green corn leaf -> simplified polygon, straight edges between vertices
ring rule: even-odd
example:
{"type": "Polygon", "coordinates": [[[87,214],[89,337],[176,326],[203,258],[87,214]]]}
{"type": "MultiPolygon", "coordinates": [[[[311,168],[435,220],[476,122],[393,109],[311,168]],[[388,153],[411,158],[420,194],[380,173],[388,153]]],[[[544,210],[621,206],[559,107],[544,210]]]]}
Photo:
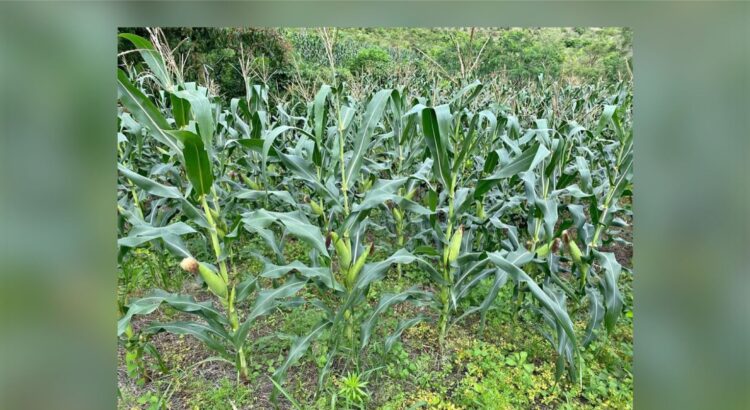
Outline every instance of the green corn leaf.
{"type": "Polygon", "coordinates": [[[579,173],[581,180],[583,190],[587,193],[592,193],[592,179],[588,164],[585,158],[581,156],[576,156],[576,167],[579,173]]]}
{"type": "MultiPolygon", "coordinates": [[[[281,384],[272,378],[267,376],[276,389],[276,391],[281,392],[284,397],[288,400],[295,410],[303,410],[303,407],[295,400],[293,396],[282,387],[281,384]]],[[[272,403],[274,396],[272,394],[272,403]]]]}
{"type": "Polygon", "coordinates": [[[428,316],[420,315],[415,317],[400,321],[395,331],[390,335],[386,337],[384,347],[386,353],[390,351],[395,342],[399,339],[402,333],[407,329],[419,323],[429,320],[428,316]]]}
{"type": "Polygon", "coordinates": [[[315,191],[338,205],[340,202],[338,195],[334,195],[327,187],[320,182],[313,164],[309,161],[297,155],[289,155],[281,153],[278,153],[278,157],[287,169],[288,169],[297,177],[308,183],[315,191]]]}
{"type": "MultiPolygon", "coordinates": [[[[237,140],[236,142],[244,147],[249,149],[255,152],[263,153],[264,140],[259,137],[255,138],[246,138],[237,140]]],[[[279,157],[276,151],[272,145],[267,153],[267,157],[279,157]]]]}
{"type": "Polygon", "coordinates": [[[303,276],[307,278],[319,281],[329,288],[338,291],[344,291],[343,286],[336,281],[329,267],[309,267],[298,261],[295,261],[289,264],[280,266],[270,263],[266,263],[261,276],[270,279],[277,279],[282,277],[292,271],[298,272],[303,276]]]}
{"type": "Polygon", "coordinates": [[[160,53],[158,52],[150,41],[140,36],[129,33],[122,33],[117,36],[123,38],[131,42],[135,47],[163,88],[169,90],[172,84],[169,73],[167,69],[164,61],[160,53]]]}
{"type": "Polygon", "coordinates": [[[241,282],[236,286],[236,302],[241,302],[247,299],[248,296],[255,290],[259,288],[259,284],[256,277],[252,276],[249,276],[241,282]]]}
{"type": "Polygon", "coordinates": [[[467,106],[473,100],[478,96],[481,91],[483,87],[482,83],[478,80],[475,81],[462,88],[455,96],[451,99],[449,104],[453,107],[456,112],[460,111],[467,106]]]}
{"type": "Polygon", "coordinates": [[[210,193],[213,182],[213,176],[211,168],[211,164],[203,143],[199,136],[189,131],[179,130],[181,131],[169,131],[169,133],[179,140],[184,146],[182,151],[186,173],[197,195],[200,196],[210,193]]]}
{"type": "Polygon", "coordinates": [[[171,307],[179,311],[197,315],[211,323],[222,325],[228,324],[222,313],[215,309],[210,302],[198,302],[191,296],[174,294],[166,292],[160,289],[156,289],[148,296],[132,301],[128,306],[128,310],[124,316],[118,321],[118,326],[117,335],[120,336],[124,333],[133,316],[138,315],[147,315],[155,311],[162,303],[166,303],[171,307]]]}
{"type": "Polygon", "coordinates": [[[414,298],[427,296],[426,292],[414,288],[395,294],[386,294],[382,296],[377,306],[365,321],[361,324],[360,349],[364,349],[367,345],[372,334],[373,329],[381,315],[389,308],[394,305],[414,298]]]}
{"type": "Polygon", "coordinates": [[[202,342],[211,349],[218,352],[226,357],[228,354],[226,347],[219,340],[225,341],[231,343],[231,337],[225,332],[223,328],[216,328],[203,323],[193,322],[179,321],[177,322],[171,322],[167,323],[155,322],[150,323],[143,331],[150,333],[157,333],[162,331],[173,334],[180,335],[189,335],[194,337],[202,342]]]}
{"type": "Polygon", "coordinates": [[[198,132],[203,142],[204,148],[210,151],[213,147],[214,141],[215,126],[212,109],[212,105],[207,95],[194,86],[192,88],[175,92],[174,95],[179,98],[188,101],[194,118],[198,125],[198,132]]]}
{"type": "Polygon", "coordinates": [[[489,260],[509,275],[518,283],[526,283],[531,293],[547,310],[554,318],[556,324],[560,327],[575,346],[577,345],[573,324],[564,305],[560,305],[556,300],[554,300],[536,284],[536,282],[523,271],[508,260],[499,252],[488,253],[489,260]]]}
{"type": "Polygon", "coordinates": [[[325,136],[325,129],[327,122],[328,115],[327,104],[326,104],[332,90],[330,86],[324,84],[317,93],[314,100],[314,137],[319,147],[321,145],[325,136]]]}
{"type": "Polygon", "coordinates": [[[533,146],[527,149],[519,156],[515,158],[509,163],[501,168],[499,171],[486,178],[479,180],[475,192],[475,198],[480,198],[494,186],[498,184],[503,179],[511,177],[523,172],[531,170],[545,158],[550,155],[550,151],[542,144],[536,143],[533,146]]]}
{"type": "Polygon", "coordinates": [[[305,217],[300,211],[290,212],[273,212],[261,209],[243,214],[242,221],[247,226],[251,226],[255,229],[260,228],[264,228],[275,222],[282,224],[289,233],[298,237],[312,246],[323,256],[329,257],[325,243],[325,239],[320,232],[319,228],[309,223],[305,217]]]}
{"type": "Polygon", "coordinates": [[[587,287],[586,292],[588,296],[589,304],[589,319],[584,338],[582,342],[582,346],[587,346],[594,340],[595,336],[594,332],[601,324],[604,318],[605,310],[600,292],[595,288],[591,287],[587,287]]]}
{"type": "MultiPolygon", "coordinates": [[[[474,306],[466,310],[459,316],[453,320],[452,324],[456,324],[466,317],[478,312],[480,315],[480,333],[484,331],[485,322],[486,318],[486,314],[492,306],[500,290],[507,282],[508,276],[504,271],[495,269],[487,269],[470,281],[465,287],[469,289],[475,285],[480,281],[489,278],[494,274],[493,284],[491,285],[490,289],[479,306],[474,306]]],[[[456,301],[460,301],[464,294],[452,296],[456,301]]],[[[454,302],[454,308],[456,306],[454,302]]]]}
{"type": "Polygon", "coordinates": [[[351,157],[345,168],[346,181],[354,181],[360,170],[364,156],[369,147],[375,128],[382,118],[384,110],[392,93],[392,90],[386,89],[378,92],[374,95],[368,104],[362,120],[351,157]]]}
{"type": "Polygon", "coordinates": [[[131,84],[126,74],[123,70],[118,68],[118,88],[120,101],[131,113],[136,120],[151,131],[151,135],[158,141],[168,146],[174,152],[180,154],[181,150],[177,142],[176,138],[166,132],[171,129],[171,127],[155,105],[139,90],[131,84]]]}
{"type": "Polygon", "coordinates": [[[296,131],[308,136],[313,137],[312,135],[299,128],[291,126],[279,126],[270,131],[264,133],[262,140],[263,140],[262,147],[262,172],[265,181],[268,181],[267,170],[267,162],[276,139],[278,137],[285,132],[290,131],[296,131]]]}
{"type": "Polygon", "coordinates": [[[136,185],[148,193],[160,197],[177,199],[183,197],[179,190],[175,187],[163,185],[153,180],[143,176],[129,169],[123,165],[118,163],[118,171],[136,185]]]}
{"type": "Polygon", "coordinates": [[[608,252],[602,252],[592,249],[593,254],[597,259],[602,269],[603,279],[602,287],[606,312],[604,318],[604,322],[608,332],[612,332],[623,307],[623,299],[618,286],[618,280],[621,273],[621,265],[616,261],[614,253],[608,252]]]}
{"type": "Polygon", "coordinates": [[[133,248],[144,243],[157,239],[163,239],[169,235],[180,236],[196,232],[192,227],[182,222],[177,222],[170,225],[159,227],[155,227],[145,223],[144,224],[134,225],[132,229],[128,232],[128,236],[118,239],[118,246],[133,248]]]}
{"type": "Polygon", "coordinates": [[[433,171],[436,179],[440,180],[445,188],[450,191],[452,187],[451,161],[449,157],[448,137],[444,123],[448,121],[445,117],[451,114],[442,109],[438,112],[435,108],[426,108],[422,110],[422,124],[426,142],[433,160],[433,171]]]}
{"type": "Polygon", "coordinates": [[[306,335],[296,338],[288,354],[286,359],[282,365],[278,367],[274,373],[274,378],[278,383],[282,382],[289,367],[298,361],[302,357],[309,347],[310,343],[321,335],[323,331],[331,325],[331,322],[327,320],[323,320],[317,325],[306,335]]]}
{"type": "Polygon", "coordinates": [[[283,284],[276,288],[259,292],[254,304],[245,321],[241,324],[236,333],[234,338],[235,346],[243,346],[251,325],[257,318],[269,313],[279,306],[279,299],[291,297],[304,287],[306,281],[294,280],[288,280],[283,284]]]}
{"type": "Polygon", "coordinates": [[[392,264],[407,264],[418,261],[427,269],[437,274],[433,266],[428,262],[413,255],[404,249],[400,249],[388,258],[382,261],[373,263],[366,264],[363,268],[358,277],[355,286],[358,289],[363,289],[370,284],[375,281],[382,279],[392,264]]]}
{"type": "Polygon", "coordinates": [[[178,128],[183,128],[189,125],[191,108],[190,103],[187,99],[180,98],[174,94],[170,94],[170,99],[172,106],[172,113],[176,124],[178,128]]]}
{"type": "Polygon", "coordinates": [[[273,198],[278,200],[281,202],[296,208],[298,204],[288,191],[280,191],[270,190],[266,191],[256,190],[241,189],[235,191],[237,192],[233,197],[240,199],[246,199],[254,201],[264,200],[267,198],[273,198]]]}

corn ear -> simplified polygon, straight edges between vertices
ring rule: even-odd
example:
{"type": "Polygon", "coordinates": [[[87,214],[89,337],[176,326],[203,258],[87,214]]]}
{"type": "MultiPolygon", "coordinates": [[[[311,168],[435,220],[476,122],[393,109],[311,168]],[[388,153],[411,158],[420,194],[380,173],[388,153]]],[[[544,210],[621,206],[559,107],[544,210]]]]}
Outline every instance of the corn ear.
{"type": "Polygon", "coordinates": [[[230,323],[233,329],[237,329],[239,326],[239,322],[237,314],[234,305],[236,293],[235,292],[235,287],[233,286],[231,291],[229,295],[228,306],[230,323]]]}
{"type": "Polygon", "coordinates": [[[536,253],[538,257],[545,257],[551,253],[549,252],[555,252],[558,250],[560,241],[559,238],[555,238],[553,241],[546,243],[542,245],[536,249],[536,253]]]}
{"type": "Polygon", "coordinates": [[[364,250],[359,256],[351,268],[348,273],[348,277],[347,279],[350,286],[354,284],[357,278],[358,273],[359,273],[365,264],[366,260],[369,255],[372,248],[372,243],[370,249],[364,250]]]}
{"type": "Polygon", "coordinates": [[[550,248],[550,243],[546,243],[536,248],[536,255],[539,257],[545,257],[549,254],[550,248]]]}
{"type": "Polygon", "coordinates": [[[394,216],[394,219],[399,222],[401,222],[403,219],[403,214],[399,209],[394,207],[392,211],[394,216]]]}
{"type": "Polygon", "coordinates": [[[324,211],[323,207],[314,200],[310,200],[310,205],[315,215],[320,216],[324,215],[325,211],[324,211]]]}
{"type": "Polygon", "coordinates": [[[416,192],[416,188],[415,188],[411,190],[403,197],[408,200],[412,200],[416,192]]]}
{"type": "Polygon", "coordinates": [[[447,251],[444,256],[444,262],[447,264],[456,261],[459,255],[460,251],[461,244],[463,236],[463,226],[460,226],[454,233],[447,248],[447,251]]]}
{"type": "Polygon", "coordinates": [[[249,187],[254,190],[259,190],[261,189],[259,185],[255,182],[243,174],[240,174],[244,183],[249,187]]]}
{"type": "Polygon", "coordinates": [[[484,209],[483,203],[480,201],[476,201],[476,214],[479,219],[485,219],[486,215],[484,209]]]}
{"type": "Polygon", "coordinates": [[[216,295],[221,298],[227,298],[228,293],[226,284],[222,278],[207,265],[203,263],[199,263],[198,270],[201,276],[208,286],[211,291],[216,295]]]}
{"type": "Polygon", "coordinates": [[[582,262],[582,252],[573,239],[569,239],[568,242],[568,247],[570,255],[572,259],[575,263],[580,265],[582,262]]]}
{"type": "Polygon", "coordinates": [[[331,236],[334,244],[339,261],[340,266],[346,269],[348,269],[351,264],[352,260],[351,249],[351,245],[337,234],[336,232],[331,232],[331,236]]]}

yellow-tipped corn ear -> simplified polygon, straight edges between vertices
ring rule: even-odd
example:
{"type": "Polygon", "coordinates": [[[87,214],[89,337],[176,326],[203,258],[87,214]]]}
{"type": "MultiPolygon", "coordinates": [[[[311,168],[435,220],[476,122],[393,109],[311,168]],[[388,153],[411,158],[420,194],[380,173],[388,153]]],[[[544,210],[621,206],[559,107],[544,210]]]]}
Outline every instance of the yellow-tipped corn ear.
{"type": "Polygon", "coordinates": [[[321,216],[324,215],[325,211],[324,211],[323,207],[314,200],[310,200],[310,205],[315,215],[321,216]]]}
{"type": "Polygon", "coordinates": [[[208,286],[211,291],[217,296],[221,298],[226,298],[228,294],[227,286],[223,279],[207,265],[203,263],[199,263],[199,267],[198,269],[201,276],[208,286]]]}
{"type": "Polygon", "coordinates": [[[451,239],[447,249],[447,253],[445,255],[446,263],[451,263],[457,260],[458,256],[459,256],[461,244],[463,236],[463,226],[460,226],[454,233],[451,239]]]}
{"type": "Polygon", "coordinates": [[[227,286],[223,279],[206,264],[201,263],[194,258],[190,257],[185,257],[180,263],[180,267],[184,270],[191,273],[199,273],[208,286],[211,291],[218,296],[223,299],[227,297],[227,286]]]}
{"type": "Polygon", "coordinates": [[[351,245],[337,234],[336,232],[331,232],[331,236],[339,261],[340,266],[346,269],[348,269],[351,264],[352,260],[351,249],[351,245]]]}

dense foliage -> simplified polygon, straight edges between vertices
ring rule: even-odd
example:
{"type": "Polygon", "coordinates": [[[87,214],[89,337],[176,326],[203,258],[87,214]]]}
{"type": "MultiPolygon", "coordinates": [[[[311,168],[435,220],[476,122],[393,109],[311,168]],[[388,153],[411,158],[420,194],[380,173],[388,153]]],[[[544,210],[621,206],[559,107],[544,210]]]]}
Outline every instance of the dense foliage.
{"type": "MultiPolygon", "coordinates": [[[[584,29],[580,28],[496,29],[413,29],[351,28],[335,30],[331,52],[337,72],[344,78],[351,80],[369,72],[375,75],[367,80],[382,88],[392,88],[409,83],[430,83],[430,87],[443,87],[447,93],[456,87],[456,81],[478,79],[485,84],[497,81],[512,83],[517,86],[544,76],[546,80],[571,82],[576,84],[593,83],[602,80],[612,83],[632,79],[630,73],[632,32],[623,28],[584,29]]],[[[226,100],[244,93],[244,79],[237,60],[242,53],[253,57],[253,69],[249,73],[255,82],[261,82],[280,95],[288,94],[296,89],[295,78],[316,87],[330,81],[331,69],[324,40],[317,29],[168,28],[163,30],[166,43],[184,58],[184,70],[188,76],[216,86],[215,92],[226,100]]],[[[145,28],[121,28],[120,32],[149,37],[145,28]]],[[[130,43],[120,39],[120,49],[133,49],[130,43]]]]}
{"type": "MultiPolygon", "coordinates": [[[[268,58],[242,50],[238,63],[241,85],[223,88],[242,91],[221,99],[210,70],[205,78],[186,72],[163,31],[149,30],[146,38],[126,32],[119,36],[127,45],[118,70],[118,202],[121,279],[119,332],[128,373],[145,384],[154,374],[169,373],[170,363],[153,342],[164,333],[191,336],[212,354],[194,365],[216,361],[235,369],[237,384],[260,379],[268,387],[254,405],[290,405],[300,407],[432,406],[478,408],[540,406],[586,396],[583,386],[601,363],[593,357],[616,338],[631,298],[621,288],[629,283],[628,261],[612,252],[628,242],[633,151],[630,82],[626,80],[580,85],[550,81],[537,73],[558,77],[566,69],[558,47],[532,40],[551,33],[543,30],[467,31],[427,30],[437,36],[452,35],[472,47],[500,47],[521,54],[524,76],[479,81],[494,69],[467,65],[466,54],[452,59],[437,40],[424,56],[447,73],[425,68],[423,74],[388,75],[404,67],[401,57],[371,44],[347,54],[338,48],[369,32],[361,30],[311,32],[264,33],[261,42],[240,29],[235,40],[212,38],[202,41],[257,42],[286,50],[283,58],[271,50],[268,58]],[[421,338],[445,384],[450,379],[452,363],[476,355],[506,368],[466,368],[453,394],[430,382],[400,404],[372,395],[385,388],[373,386],[373,379],[418,377],[419,370],[404,362],[406,339],[421,338]],[[257,74],[267,58],[282,66],[322,45],[329,70],[326,84],[291,73],[286,88],[257,74]],[[506,340],[530,340],[538,357],[523,351],[505,355],[493,342],[492,329],[513,330],[506,340]],[[548,385],[523,402],[492,384],[515,383],[506,376],[515,375],[532,393],[535,378],[548,385]],[[386,88],[380,85],[409,77],[404,84],[386,88]],[[269,349],[279,355],[264,368],[269,349]],[[444,74],[447,86],[431,87],[444,74]],[[292,51],[281,45],[285,40],[297,44],[292,51]],[[561,396],[556,388],[578,393],[561,396]]],[[[597,34],[574,31],[577,41],[591,41],[597,34]]],[[[203,49],[206,55],[224,54],[229,49],[203,49]]],[[[616,399],[615,408],[629,402],[626,392],[616,399]]],[[[498,56],[494,68],[510,62],[498,56]]],[[[154,399],[157,407],[166,401],[164,395],[154,399]]]]}

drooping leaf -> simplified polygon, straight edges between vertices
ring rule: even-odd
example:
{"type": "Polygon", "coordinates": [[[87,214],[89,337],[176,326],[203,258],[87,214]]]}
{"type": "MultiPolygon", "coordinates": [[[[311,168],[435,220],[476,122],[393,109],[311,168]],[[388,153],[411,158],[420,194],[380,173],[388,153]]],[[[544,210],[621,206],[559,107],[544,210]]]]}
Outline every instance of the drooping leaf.
{"type": "Polygon", "coordinates": [[[118,88],[120,101],[131,113],[136,120],[143,126],[149,129],[153,137],[158,141],[168,146],[172,151],[181,155],[181,150],[177,142],[176,138],[165,132],[171,129],[171,127],[155,105],[139,90],[131,84],[126,74],[123,70],[118,68],[118,88]]]}
{"type": "Polygon", "coordinates": [[[275,222],[282,224],[289,233],[303,240],[312,246],[322,255],[328,257],[329,255],[325,243],[325,239],[322,235],[318,227],[309,223],[304,215],[300,211],[288,212],[273,212],[262,209],[243,214],[242,222],[247,226],[251,226],[255,229],[259,228],[264,228],[275,222]]]}
{"type": "Polygon", "coordinates": [[[408,319],[400,321],[395,331],[390,335],[386,337],[384,346],[385,352],[389,352],[394,344],[400,337],[403,332],[407,329],[421,322],[429,320],[428,316],[421,315],[408,319]]]}
{"type": "Polygon", "coordinates": [[[211,349],[227,356],[227,350],[224,344],[218,340],[223,340],[230,344],[232,338],[222,329],[197,322],[177,321],[168,323],[158,322],[151,322],[143,331],[151,333],[157,333],[163,331],[178,335],[189,335],[195,337],[211,349]]]}
{"type": "Polygon", "coordinates": [[[288,354],[286,359],[282,365],[278,367],[274,373],[274,379],[280,383],[284,378],[289,367],[299,360],[308,348],[311,342],[320,336],[325,329],[331,325],[330,321],[324,320],[317,325],[306,335],[296,338],[288,354]]]}
{"type": "Polygon", "coordinates": [[[509,275],[518,283],[526,283],[531,293],[548,311],[554,318],[556,324],[560,327],[575,346],[577,346],[573,324],[564,305],[561,306],[558,302],[549,297],[536,283],[531,277],[504,257],[501,253],[497,252],[488,253],[489,260],[509,275]]]}
{"type": "Polygon", "coordinates": [[[604,318],[605,310],[600,292],[595,288],[587,286],[586,291],[589,303],[589,319],[584,338],[582,342],[582,346],[588,346],[594,339],[595,335],[594,331],[600,326],[604,318]]]}
{"type": "Polygon", "coordinates": [[[306,281],[296,280],[289,280],[276,288],[260,291],[256,299],[254,304],[245,320],[240,326],[234,336],[234,341],[236,346],[242,346],[251,326],[257,318],[267,314],[279,306],[279,299],[287,298],[292,296],[305,286],[306,281]]]}
{"type": "Polygon", "coordinates": [[[623,307],[623,299],[618,286],[618,280],[621,273],[621,265],[617,262],[613,253],[609,252],[600,252],[594,249],[592,249],[593,255],[597,258],[602,269],[603,278],[602,287],[606,311],[604,318],[605,325],[609,333],[612,332],[623,307]]]}
{"type": "Polygon", "coordinates": [[[158,80],[161,86],[168,89],[172,83],[163,58],[150,41],[140,36],[130,33],[122,33],[117,36],[123,38],[131,42],[144,60],[151,71],[158,80]]]}
{"type": "Polygon", "coordinates": [[[292,271],[298,271],[302,276],[319,281],[329,288],[338,291],[344,291],[343,286],[336,281],[329,267],[309,267],[298,261],[295,261],[289,264],[281,266],[269,263],[266,264],[262,273],[261,276],[266,278],[275,279],[280,278],[292,271]]]}
{"type": "Polygon", "coordinates": [[[522,172],[526,172],[534,168],[540,162],[550,154],[550,151],[542,144],[537,143],[527,149],[519,156],[515,158],[509,163],[501,167],[501,169],[489,177],[479,180],[475,192],[475,197],[479,198],[500,182],[503,179],[514,176],[522,172]]]}
{"type": "Polygon", "coordinates": [[[153,180],[143,176],[129,169],[123,165],[118,163],[118,171],[136,185],[150,194],[153,195],[166,198],[174,198],[172,199],[182,198],[182,195],[176,187],[168,186],[159,183],[153,180]]]}
{"type": "Polygon", "coordinates": [[[120,336],[124,333],[133,316],[138,315],[147,315],[153,312],[163,303],[165,303],[177,310],[184,312],[198,315],[209,322],[226,325],[227,323],[223,317],[222,313],[215,309],[210,302],[198,302],[191,296],[174,294],[166,292],[160,289],[156,289],[150,295],[133,301],[129,303],[127,312],[118,322],[118,326],[117,335],[120,336]]]}
{"type": "Polygon", "coordinates": [[[379,318],[387,309],[396,304],[401,303],[411,298],[428,296],[425,292],[414,288],[395,294],[384,294],[381,298],[377,306],[370,314],[366,320],[361,324],[360,349],[364,349],[367,345],[371,336],[373,329],[379,318]]]}

